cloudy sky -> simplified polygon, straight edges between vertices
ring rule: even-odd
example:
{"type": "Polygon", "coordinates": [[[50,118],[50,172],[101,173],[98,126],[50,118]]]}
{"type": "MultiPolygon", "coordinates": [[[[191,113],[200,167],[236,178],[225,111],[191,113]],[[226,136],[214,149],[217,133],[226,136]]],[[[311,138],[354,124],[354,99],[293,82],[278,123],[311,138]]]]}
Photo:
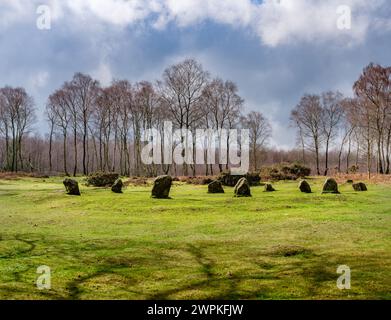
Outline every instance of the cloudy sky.
{"type": "MultiPolygon", "coordinates": [[[[385,65],[391,65],[391,8],[388,0],[365,1],[361,0],[213,0],[0,0],[0,85],[24,86],[34,98],[40,117],[49,94],[78,71],[89,73],[106,85],[114,78],[125,78],[134,81],[158,79],[167,66],[188,57],[196,58],[214,75],[235,81],[246,101],[246,109],[262,111],[273,124],[273,145],[282,148],[292,147],[295,142],[295,132],[289,125],[289,113],[304,93],[317,93],[327,90],[339,90],[347,95],[351,95],[351,87],[364,67],[371,61],[385,65]],[[38,28],[42,11],[37,10],[41,4],[50,8],[51,25],[49,30],[38,28]],[[346,26],[346,7],[351,9],[351,29],[342,29],[337,26],[346,26]]],[[[43,133],[46,129],[45,122],[41,119],[35,127],[43,133]]]]}

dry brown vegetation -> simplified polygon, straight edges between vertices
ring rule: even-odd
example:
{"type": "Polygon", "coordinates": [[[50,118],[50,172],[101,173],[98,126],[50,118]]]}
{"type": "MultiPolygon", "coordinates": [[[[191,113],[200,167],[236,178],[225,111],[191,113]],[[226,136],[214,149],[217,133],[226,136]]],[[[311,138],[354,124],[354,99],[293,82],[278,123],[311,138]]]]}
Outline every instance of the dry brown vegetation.
{"type": "Polygon", "coordinates": [[[339,174],[335,175],[335,179],[336,179],[338,183],[345,183],[349,180],[353,180],[355,182],[363,181],[364,182],[369,182],[375,184],[391,184],[391,175],[387,175],[377,174],[371,175],[371,177],[369,180],[368,174],[362,173],[358,173],[356,174],[339,174]]]}
{"type": "Polygon", "coordinates": [[[35,178],[49,178],[49,176],[39,173],[33,172],[35,173],[23,172],[0,172],[0,179],[7,180],[18,180],[22,178],[28,178],[26,177],[35,178]]]}
{"type": "Polygon", "coordinates": [[[151,179],[150,179],[143,177],[131,177],[125,181],[124,182],[124,186],[126,187],[131,185],[136,186],[147,186],[152,183],[151,179]]]}

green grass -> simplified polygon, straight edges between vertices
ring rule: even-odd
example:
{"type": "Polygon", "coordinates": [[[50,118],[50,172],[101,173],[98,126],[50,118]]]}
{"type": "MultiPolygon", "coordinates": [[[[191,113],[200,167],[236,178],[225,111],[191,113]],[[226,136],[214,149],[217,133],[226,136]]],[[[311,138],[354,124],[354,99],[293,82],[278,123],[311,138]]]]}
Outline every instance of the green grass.
{"type": "Polygon", "coordinates": [[[207,195],[205,186],[174,185],[170,200],[150,199],[150,187],[128,187],[122,195],[114,194],[108,189],[82,187],[82,197],[65,196],[60,178],[45,179],[0,180],[0,298],[5,299],[391,299],[391,185],[370,185],[367,193],[355,193],[350,185],[341,185],[341,195],[320,195],[321,180],[312,180],[314,194],[303,194],[298,191],[296,182],[282,182],[275,185],[277,193],[264,193],[261,187],[252,188],[253,198],[233,198],[233,188],[226,188],[226,193],[221,195],[207,195]],[[41,265],[48,265],[52,271],[51,289],[46,291],[36,289],[37,268],[41,265]],[[352,273],[351,290],[340,291],[336,286],[338,276],[336,272],[338,265],[349,265],[352,273]]]}

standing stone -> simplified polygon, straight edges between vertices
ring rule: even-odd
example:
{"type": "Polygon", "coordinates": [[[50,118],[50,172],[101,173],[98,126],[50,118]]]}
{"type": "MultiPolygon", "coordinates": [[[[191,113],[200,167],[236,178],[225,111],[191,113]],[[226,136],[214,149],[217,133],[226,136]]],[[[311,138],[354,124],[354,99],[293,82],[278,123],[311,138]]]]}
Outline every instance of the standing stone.
{"type": "Polygon", "coordinates": [[[160,176],[155,179],[152,191],[152,197],[155,198],[161,199],[165,199],[169,198],[169,194],[171,187],[172,183],[172,179],[170,176],[164,175],[165,176],[160,176]]]}
{"type": "Polygon", "coordinates": [[[360,182],[361,183],[357,183],[353,184],[353,187],[355,191],[361,192],[368,191],[367,187],[364,183],[360,182]]]}
{"type": "Polygon", "coordinates": [[[267,183],[266,183],[264,187],[264,191],[267,192],[272,192],[276,191],[272,185],[273,184],[267,183]]]}
{"type": "Polygon", "coordinates": [[[117,193],[122,193],[123,183],[123,182],[120,178],[116,180],[111,188],[112,192],[117,193]]]}
{"type": "Polygon", "coordinates": [[[333,194],[339,194],[338,185],[335,179],[331,178],[328,178],[325,182],[323,188],[323,192],[321,193],[326,194],[328,193],[333,194]]]}
{"type": "Polygon", "coordinates": [[[219,181],[218,180],[211,182],[208,186],[208,193],[224,193],[224,188],[223,190],[222,183],[219,181]]]}
{"type": "Polygon", "coordinates": [[[63,183],[66,189],[67,194],[69,195],[80,196],[81,194],[79,188],[78,182],[74,180],[66,178],[63,182],[63,183]]]}
{"type": "Polygon", "coordinates": [[[299,185],[299,188],[301,192],[306,193],[312,193],[311,187],[309,183],[305,180],[302,180],[299,185]]]}
{"type": "Polygon", "coordinates": [[[247,179],[245,178],[241,178],[237,183],[234,190],[234,193],[236,197],[251,197],[251,192],[249,184],[247,179]]]}

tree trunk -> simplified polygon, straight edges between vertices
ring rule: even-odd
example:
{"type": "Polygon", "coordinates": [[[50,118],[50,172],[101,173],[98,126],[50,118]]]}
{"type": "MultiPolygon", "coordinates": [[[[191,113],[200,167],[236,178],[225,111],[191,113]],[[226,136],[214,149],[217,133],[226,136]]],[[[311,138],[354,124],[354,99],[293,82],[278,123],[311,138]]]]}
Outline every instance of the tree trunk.
{"type": "Polygon", "coordinates": [[[384,174],[382,158],[381,147],[381,141],[379,137],[377,146],[378,148],[378,173],[380,174],[384,174]]]}
{"type": "Polygon", "coordinates": [[[349,136],[348,150],[347,154],[346,165],[346,173],[349,173],[350,163],[351,146],[351,137],[349,136]]]}
{"type": "Polygon", "coordinates": [[[10,168],[10,145],[9,140],[8,125],[6,124],[5,134],[6,152],[6,170],[7,172],[10,168]]]}
{"type": "Polygon", "coordinates": [[[52,148],[53,136],[54,124],[52,121],[51,124],[49,139],[49,172],[52,172],[52,148]]]}
{"type": "Polygon", "coordinates": [[[88,173],[86,162],[87,142],[87,125],[86,120],[84,120],[83,135],[83,160],[82,158],[83,166],[83,175],[87,175],[88,173]]]}
{"type": "Polygon", "coordinates": [[[73,176],[76,177],[77,173],[77,163],[78,159],[77,146],[77,134],[76,127],[75,125],[74,132],[74,165],[73,176]]]}
{"type": "Polygon", "coordinates": [[[67,170],[67,136],[66,132],[64,132],[63,137],[63,156],[64,168],[64,172],[66,176],[69,176],[69,174],[67,170]]]}
{"type": "Polygon", "coordinates": [[[316,143],[315,147],[316,161],[317,175],[321,176],[319,175],[321,175],[320,170],[320,166],[319,151],[319,147],[317,143],[316,143]]]}
{"type": "Polygon", "coordinates": [[[23,172],[23,170],[24,168],[22,154],[22,139],[23,141],[22,135],[19,135],[18,142],[18,154],[20,163],[20,167],[23,172]]]}
{"type": "Polygon", "coordinates": [[[325,160],[325,169],[324,176],[327,176],[328,175],[329,167],[328,169],[329,155],[329,142],[330,138],[328,136],[326,143],[325,160]]]}
{"type": "Polygon", "coordinates": [[[390,160],[391,136],[391,127],[388,131],[386,145],[386,154],[385,158],[386,164],[386,174],[390,174],[390,160]]]}

